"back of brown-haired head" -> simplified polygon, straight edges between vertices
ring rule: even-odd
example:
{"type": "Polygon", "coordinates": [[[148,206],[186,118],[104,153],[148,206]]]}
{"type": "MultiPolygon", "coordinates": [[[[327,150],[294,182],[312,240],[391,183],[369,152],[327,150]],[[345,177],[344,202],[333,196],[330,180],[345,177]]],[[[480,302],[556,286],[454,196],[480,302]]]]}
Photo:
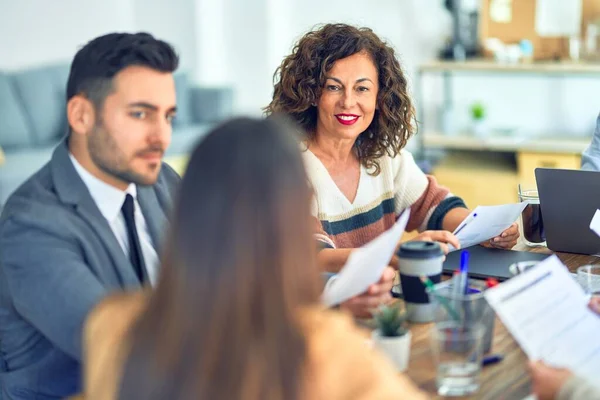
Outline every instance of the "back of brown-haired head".
{"type": "Polygon", "coordinates": [[[146,311],[131,334],[133,346],[122,382],[120,398],[169,399],[296,399],[301,388],[306,349],[303,333],[297,320],[298,310],[319,301],[314,243],[311,238],[310,195],[298,145],[288,126],[274,119],[262,120],[239,118],[222,125],[207,136],[193,152],[181,186],[159,283],[146,311]]]}

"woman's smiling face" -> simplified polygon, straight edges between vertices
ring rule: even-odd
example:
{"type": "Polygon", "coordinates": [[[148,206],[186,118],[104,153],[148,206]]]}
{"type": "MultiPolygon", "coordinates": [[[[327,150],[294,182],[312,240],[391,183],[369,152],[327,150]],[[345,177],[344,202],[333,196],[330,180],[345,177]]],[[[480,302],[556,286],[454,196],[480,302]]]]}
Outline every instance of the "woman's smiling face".
{"type": "Polygon", "coordinates": [[[318,117],[316,134],[335,138],[356,140],[359,135],[367,129],[373,120],[377,106],[378,82],[378,71],[371,58],[367,53],[360,52],[336,61],[326,76],[326,80],[320,97],[317,103],[318,117]]]}

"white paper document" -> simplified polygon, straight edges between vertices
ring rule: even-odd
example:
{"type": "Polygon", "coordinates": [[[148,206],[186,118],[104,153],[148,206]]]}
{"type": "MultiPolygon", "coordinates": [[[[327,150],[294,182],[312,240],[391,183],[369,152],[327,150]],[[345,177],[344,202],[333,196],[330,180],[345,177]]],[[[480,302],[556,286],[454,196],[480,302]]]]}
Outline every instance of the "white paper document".
{"type": "Polygon", "coordinates": [[[590,229],[599,236],[600,236],[600,210],[597,210],[594,215],[590,223],[590,229]]]}
{"type": "MultiPolygon", "coordinates": [[[[526,202],[519,203],[493,206],[479,206],[474,209],[468,217],[463,220],[453,233],[457,236],[462,248],[469,247],[483,242],[499,235],[517,220],[523,209],[527,206],[526,202]],[[463,227],[465,221],[470,221],[463,227]],[[475,218],[472,217],[477,214],[475,218]]],[[[453,246],[449,246],[451,251],[457,250],[453,246]]]]}
{"type": "Polygon", "coordinates": [[[535,29],[539,36],[548,37],[580,36],[581,25],[582,21],[582,0],[536,0],[535,17],[535,29]]]}
{"type": "Polygon", "coordinates": [[[377,282],[381,277],[384,270],[389,263],[395,251],[397,245],[405,230],[410,215],[410,211],[407,209],[403,213],[393,227],[362,247],[354,250],[350,255],[345,265],[335,277],[335,281],[330,285],[326,286],[322,296],[322,300],[325,305],[329,307],[340,303],[366,291],[370,285],[377,282]]]}
{"type": "Polygon", "coordinates": [[[600,368],[600,342],[597,338],[600,331],[600,317],[587,308],[589,298],[571,276],[568,270],[555,255],[537,264],[534,268],[484,292],[486,299],[530,359],[543,361],[552,366],[568,368],[576,374],[600,386],[598,375],[600,368]]]}

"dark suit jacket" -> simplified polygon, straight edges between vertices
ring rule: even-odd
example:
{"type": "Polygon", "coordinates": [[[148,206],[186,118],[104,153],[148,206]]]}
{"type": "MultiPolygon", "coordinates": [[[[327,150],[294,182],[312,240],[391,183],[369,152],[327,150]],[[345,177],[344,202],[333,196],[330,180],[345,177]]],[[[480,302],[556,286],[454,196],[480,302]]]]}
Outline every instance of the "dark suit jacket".
{"type": "MultiPolygon", "coordinates": [[[[139,282],[128,258],[124,253],[106,220],[102,215],[70,160],[66,142],[62,142],[55,150],[51,160],[16,191],[7,201],[0,219],[0,399],[56,399],[71,395],[81,390],[82,329],[88,312],[109,293],[118,290],[139,288],[139,282]]],[[[146,187],[138,186],[138,200],[155,246],[158,250],[179,177],[171,168],[163,164],[157,183],[146,187]]]]}

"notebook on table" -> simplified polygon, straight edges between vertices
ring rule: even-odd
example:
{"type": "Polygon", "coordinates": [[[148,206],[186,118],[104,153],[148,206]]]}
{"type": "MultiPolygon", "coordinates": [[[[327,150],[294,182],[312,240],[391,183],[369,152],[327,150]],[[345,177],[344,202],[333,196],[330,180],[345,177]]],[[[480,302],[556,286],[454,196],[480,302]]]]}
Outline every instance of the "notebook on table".
{"type": "MultiPolygon", "coordinates": [[[[470,254],[468,266],[469,266],[469,277],[483,279],[491,277],[501,281],[509,279],[512,275],[509,270],[509,266],[513,263],[531,261],[542,261],[550,255],[537,253],[520,251],[506,250],[485,247],[477,245],[466,249],[470,254]]],[[[460,257],[461,251],[455,251],[448,254],[443,265],[443,274],[452,275],[455,270],[459,269],[460,265],[460,257]]]]}

